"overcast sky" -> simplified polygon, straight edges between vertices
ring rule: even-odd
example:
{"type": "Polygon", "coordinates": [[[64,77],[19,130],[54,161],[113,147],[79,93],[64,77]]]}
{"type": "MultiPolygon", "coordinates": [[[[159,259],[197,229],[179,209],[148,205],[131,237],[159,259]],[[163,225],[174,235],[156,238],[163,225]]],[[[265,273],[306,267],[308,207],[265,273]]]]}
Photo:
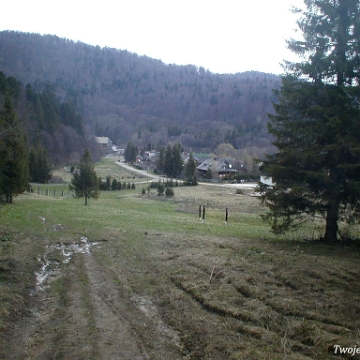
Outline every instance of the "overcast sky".
{"type": "Polygon", "coordinates": [[[254,70],[278,74],[283,73],[279,64],[284,60],[295,60],[294,55],[286,49],[285,40],[295,35],[296,23],[296,16],[289,11],[292,5],[302,6],[303,0],[104,0],[100,1],[90,0],[64,0],[60,1],[46,0],[8,0],[1,5],[1,14],[0,30],[15,30],[26,32],[55,35],[93,45],[104,46],[125,50],[173,64],[184,65],[190,64],[202,67],[216,73],[233,73],[254,70]]]}

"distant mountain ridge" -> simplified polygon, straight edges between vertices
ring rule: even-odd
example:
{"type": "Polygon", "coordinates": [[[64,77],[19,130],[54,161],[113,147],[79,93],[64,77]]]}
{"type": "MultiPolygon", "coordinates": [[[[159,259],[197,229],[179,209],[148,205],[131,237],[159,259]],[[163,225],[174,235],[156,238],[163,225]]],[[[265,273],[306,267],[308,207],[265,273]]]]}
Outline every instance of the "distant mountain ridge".
{"type": "Polygon", "coordinates": [[[268,120],[267,113],[273,112],[272,101],[276,100],[271,90],[279,86],[280,76],[257,72],[249,72],[234,74],[216,74],[194,66],[165,65],[163,62],[122,50],[89,45],[64,39],[51,35],[44,35],[7,31],[2,31],[0,35],[0,70],[7,76],[14,76],[24,84],[30,83],[34,90],[41,91],[49,84],[61,101],[72,102],[76,110],[81,113],[85,124],[95,135],[110,137],[117,145],[125,147],[128,141],[134,142],[139,148],[156,147],[172,142],[180,141],[184,148],[205,152],[211,151],[222,143],[231,143],[237,150],[255,146],[260,151],[270,147],[270,141],[266,126],[268,120]]]}

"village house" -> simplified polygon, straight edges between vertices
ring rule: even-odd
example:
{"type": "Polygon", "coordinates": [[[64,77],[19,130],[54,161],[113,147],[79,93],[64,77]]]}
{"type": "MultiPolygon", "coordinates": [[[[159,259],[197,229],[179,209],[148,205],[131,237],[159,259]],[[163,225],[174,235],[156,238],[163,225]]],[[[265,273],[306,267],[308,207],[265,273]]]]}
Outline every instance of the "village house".
{"type": "Polygon", "coordinates": [[[149,162],[152,161],[153,161],[159,157],[159,152],[155,151],[156,150],[153,150],[149,151],[145,151],[144,153],[144,157],[145,161],[149,162]]]}
{"type": "MultiPolygon", "coordinates": [[[[226,176],[232,177],[236,176],[239,172],[235,167],[236,162],[234,159],[224,158],[216,159],[218,158],[209,158],[204,161],[197,167],[200,177],[206,177],[207,173],[210,169],[214,177],[218,176],[219,178],[223,178],[226,176]]],[[[241,168],[244,165],[239,164],[241,168]]]]}
{"type": "Polygon", "coordinates": [[[109,137],[95,137],[96,141],[101,145],[103,149],[105,154],[109,154],[113,153],[113,144],[109,137]]]}

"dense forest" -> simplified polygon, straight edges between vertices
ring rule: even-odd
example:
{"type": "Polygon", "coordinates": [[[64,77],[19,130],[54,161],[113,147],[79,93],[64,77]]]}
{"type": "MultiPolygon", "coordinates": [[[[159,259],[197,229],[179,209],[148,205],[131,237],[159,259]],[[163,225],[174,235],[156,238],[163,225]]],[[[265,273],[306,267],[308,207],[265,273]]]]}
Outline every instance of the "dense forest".
{"type": "MultiPolygon", "coordinates": [[[[267,113],[273,112],[272,102],[276,100],[271,89],[279,87],[280,76],[250,71],[236,74],[215,74],[201,67],[172,65],[127,51],[88,45],[83,43],[60,38],[56,36],[5,31],[0,33],[0,70],[7,76],[13,76],[23,84],[32,109],[36,108],[38,95],[33,96],[33,92],[43,97],[56,96],[62,106],[57,110],[60,114],[77,112],[78,116],[71,116],[62,120],[62,132],[65,127],[80,136],[84,136],[84,131],[100,136],[109,136],[114,143],[124,148],[129,140],[141,149],[150,145],[155,148],[179,141],[185,149],[201,152],[212,152],[219,144],[227,143],[240,150],[249,149],[256,153],[268,151],[271,146],[266,124],[268,120],[267,113]]],[[[56,116],[42,124],[48,133],[55,131],[56,116]]],[[[41,117],[33,120],[38,124],[45,121],[41,117]]],[[[47,141],[47,145],[51,146],[52,141],[47,141]]]]}
{"type": "Polygon", "coordinates": [[[7,128],[15,129],[25,136],[25,142],[30,161],[30,169],[34,170],[30,177],[41,182],[46,180],[41,172],[41,168],[47,172],[47,168],[68,163],[75,163],[79,160],[84,148],[89,148],[97,159],[101,157],[101,150],[99,146],[86,130],[82,116],[75,111],[74,105],[70,102],[60,102],[50,86],[46,86],[43,91],[35,91],[30,84],[23,86],[21,82],[12,76],[7,77],[4,73],[0,71],[0,140],[6,140],[7,128]],[[11,121],[6,120],[8,116],[12,117],[11,121]]]}

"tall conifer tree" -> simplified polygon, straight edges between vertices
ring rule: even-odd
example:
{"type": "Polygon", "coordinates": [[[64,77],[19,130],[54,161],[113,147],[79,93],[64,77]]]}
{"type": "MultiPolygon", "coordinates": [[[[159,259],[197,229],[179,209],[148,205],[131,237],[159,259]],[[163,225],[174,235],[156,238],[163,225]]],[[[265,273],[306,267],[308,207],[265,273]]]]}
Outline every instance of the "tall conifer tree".
{"type": "Polygon", "coordinates": [[[136,146],[131,142],[129,142],[126,147],[124,153],[124,158],[125,162],[131,163],[135,161],[138,154],[138,150],[136,146]]]}
{"type": "Polygon", "coordinates": [[[294,228],[318,214],[323,215],[325,220],[324,241],[334,241],[338,239],[340,219],[345,219],[349,222],[360,215],[360,89],[359,85],[360,67],[360,2],[356,0],[305,0],[306,11],[295,10],[303,16],[297,23],[303,34],[303,40],[289,40],[288,45],[291,50],[303,56],[306,60],[298,63],[285,63],[286,73],[283,78],[281,88],[275,91],[279,101],[274,105],[277,114],[270,115],[269,131],[274,137],[274,144],[278,150],[275,154],[268,155],[261,168],[274,180],[274,187],[263,186],[264,195],[263,200],[269,207],[269,211],[265,218],[271,225],[273,230],[278,233],[294,228]]]}
{"type": "Polygon", "coordinates": [[[20,129],[17,117],[10,96],[6,95],[0,115],[0,191],[8,203],[12,203],[14,197],[24,192],[28,186],[29,178],[29,168],[27,146],[26,140],[20,129]]]}
{"type": "Polygon", "coordinates": [[[172,153],[172,149],[170,145],[168,145],[165,153],[164,162],[164,172],[168,177],[172,177],[173,171],[173,162],[172,153]]]}
{"type": "Polygon", "coordinates": [[[157,171],[161,174],[163,173],[165,164],[165,148],[162,146],[160,149],[159,153],[159,157],[156,165],[157,169],[157,171]]]}
{"type": "Polygon", "coordinates": [[[172,150],[173,164],[173,177],[175,178],[181,174],[183,170],[183,162],[181,154],[182,152],[181,146],[178,142],[178,144],[174,145],[172,150]]]}
{"type": "Polygon", "coordinates": [[[94,169],[94,165],[92,162],[90,151],[86,149],[83,154],[80,163],[78,171],[75,172],[71,181],[70,190],[75,191],[75,198],[80,198],[84,197],[85,201],[85,205],[88,205],[88,199],[91,198],[97,199],[99,196],[99,181],[97,177],[96,173],[94,169]]]}
{"type": "Polygon", "coordinates": [[[52,168],[49,155],[45,149],[40,145],[35,146],[37,147],[32,147],[29,154],[29,163],[30,177],[30,181],[40,183],[44,183],[48,182],[51,178],[51,172],[52,168]]]}
{"type": "Polygon", "coordinates": [[[184,167],[185,184],[188,185],[197,185],[196,166],[196,162],[192,154],[193,153],[190,153],[189,158],[187,162],[184,167]]]}
{"type": "Polygon", "coordinates": [[[169,144],[168,146],[165,153],[164,166],[164,171],[167,176],[171,178],[175,178],[179,175],[180,175],[183,169],[183,162],[181,156],[181,148],[180,144],[178,144],[171,147],[169,144]]]}

